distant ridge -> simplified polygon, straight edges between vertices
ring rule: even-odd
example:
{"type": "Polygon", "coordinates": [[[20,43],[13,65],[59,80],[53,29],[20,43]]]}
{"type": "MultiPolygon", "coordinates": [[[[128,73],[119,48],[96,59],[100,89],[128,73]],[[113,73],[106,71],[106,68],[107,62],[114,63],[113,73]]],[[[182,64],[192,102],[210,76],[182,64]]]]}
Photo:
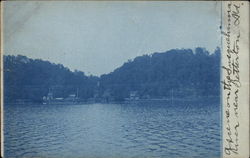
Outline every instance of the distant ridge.
{"type": "Polygon", "coordinates": [[[151,97],[155,98],[160,97],[170,97],[173,89],[175,93],[175,97],[187,97],[210,96],[219,96],[220,88],[220,50],[218,47],[213,54],[202,48],[196,48],[195,51],[188,49],[175,49],[167,51],[163,53],[155,53],[151,55],[147,55],[136,57],[133,61],[129,61],[125,63],[120,67],[116,69],[112,72],[106,75],[102,75],[100,81],[103,91],[109,89],[114,97],[115,95],[117,100],[122,99],[128,96],[131,91],[136,91],[140,97],[151,97]]]}
{"type": "Polygon", "coordinates": [[[47,61],[30,59],[24,56],[4,56],[4,93],[5,99],[11,101],[19,99],[26,99],[34,101],[41,102],[43,97],[46,96],[49,90],[53,90],[54,97],[65,97],[76,92],[76,88],[79,92],[79,97],[86,100],[91,99],[101,99],[105,98],[111,100],[122,101],[131,97],[136,97],[140,99],[165,98],[169,98],[174,91],[175,97],[184,98],[215,96],[219,96],[220,90],[220,60],[221,56],[219,47],[213,53],[209,53],[206,49],[197,47],[194,51],[190,49],[174,49],[161,53],[154,53],[151,55],[143,55],[127,62],[109,74],[105,74],[100,77],[90,76],[86,76],[83,72],[79,71],[72,72],[67,68],[60,64],[54,64],[47,61]]]}
{"type": "Polygon", "coordinates": [[[79,90],[79,96],[85,99],[89,98],[93,96],[93,90],[96,86],[98,78],[94,76],[87,76],[82,72],[77,70],[73,72],[67,68],[60,64],[55,64],[48,61],[44,61],[39,59],[30,59],[25,56],[19,55],[17,56],[4,56],[4,93],[5,101],[14,101],[18,99],[26,99],[37,102],[41,102],[43,97],[47,95],[49,91],[53,91],[54,97],[66,97],[72,93],[76,93],[77,89],[79,90]]]}

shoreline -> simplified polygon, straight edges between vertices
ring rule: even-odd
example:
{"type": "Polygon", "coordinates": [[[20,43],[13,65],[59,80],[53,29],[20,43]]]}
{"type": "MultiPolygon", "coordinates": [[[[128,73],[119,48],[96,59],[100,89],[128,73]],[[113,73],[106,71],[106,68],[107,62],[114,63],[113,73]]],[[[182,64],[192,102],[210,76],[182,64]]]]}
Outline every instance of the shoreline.
{"type": "Polygon", "coordinates": [[[204,101],[209,100],[211,101],[220,100],[221,96],[206,96],[206,97],[184,98],[160,98],[142,99],[137,99],[131,100],[133,99],[128,100],[118,101],[107,101],[109,102],[103,101],[79,101],[81,102],[73,101],[63,101],[57,102],[59,101],[53,101],[49,103],[39,102],[31,101],[27,100],[21,101],[16,101],[8,102],[10,101],[5,101],[4,104],[17,104],[21,105],[26,104],[35,104],[40,105],[38,104],[45,105],[67,105],[71,104],[72,105],[89,104],[93,104],[97,103],[104,104],[113,104],[118,103],[122,104],[133,103],[153,102],[162,102],[179,101],[188,101],[186,102],[195,101],[204,101]]]}

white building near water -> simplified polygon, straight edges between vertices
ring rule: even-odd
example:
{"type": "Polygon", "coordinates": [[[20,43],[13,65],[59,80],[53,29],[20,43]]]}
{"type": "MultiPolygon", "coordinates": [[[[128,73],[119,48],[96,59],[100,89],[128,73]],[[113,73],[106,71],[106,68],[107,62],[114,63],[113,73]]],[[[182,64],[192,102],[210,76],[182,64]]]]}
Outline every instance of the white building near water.
{"type": "Polygon", "coordinates": [[[132,100],[139,100],[138,92],[136,91],[132,91],[131,90],[129,99],[132,100]]]}

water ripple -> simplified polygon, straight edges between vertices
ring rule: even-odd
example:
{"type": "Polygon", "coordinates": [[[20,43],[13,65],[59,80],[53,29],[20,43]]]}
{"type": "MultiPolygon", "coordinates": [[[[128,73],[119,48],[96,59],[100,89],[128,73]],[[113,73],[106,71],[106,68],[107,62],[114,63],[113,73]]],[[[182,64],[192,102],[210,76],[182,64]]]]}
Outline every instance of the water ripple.
{"type": "Polygon", "coordinates": [[[4,145],[5,149],[5,157],[131,157],[177,157],[220,157],[220,143],[221,139],[220,130],[220,120],[219,104],[211,105],[203,105],[199,103],[182,103],[172,106],[167,103],[154,104],[150,104],[106,104],[72,105],[57,105],[53,106],[45,105],[21,105],[5,105],[4,135],[5,139],[4,145]]]}

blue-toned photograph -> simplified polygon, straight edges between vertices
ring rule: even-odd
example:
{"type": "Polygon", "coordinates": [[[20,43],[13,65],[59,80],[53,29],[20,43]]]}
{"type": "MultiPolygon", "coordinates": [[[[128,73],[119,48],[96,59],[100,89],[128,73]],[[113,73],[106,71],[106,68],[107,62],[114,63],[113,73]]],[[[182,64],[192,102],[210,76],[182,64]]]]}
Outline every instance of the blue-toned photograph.
{"type": "Polygon", "coordinates": [[[184,2],[170,1],[68,1],[5,1],[3,5],[3,87],[3,113],[4,117],[3,128],[3,150],[5,158],[152,158],[221,158],[222,124],[220,75],[221,55],[221,2],[186,1],[184,2]]]}

